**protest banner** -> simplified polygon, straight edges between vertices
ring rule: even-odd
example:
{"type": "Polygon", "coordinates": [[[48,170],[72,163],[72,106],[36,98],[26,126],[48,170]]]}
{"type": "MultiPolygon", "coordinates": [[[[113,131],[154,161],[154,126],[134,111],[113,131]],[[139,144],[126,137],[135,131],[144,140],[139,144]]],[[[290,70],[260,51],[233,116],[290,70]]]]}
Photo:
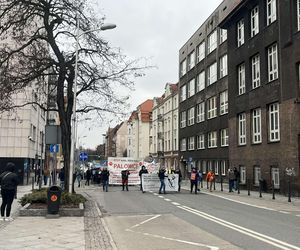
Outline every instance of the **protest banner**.
{"type": "MultiPolygon", "coordinates": [[[[149,191],[158,192],[158,191],[160,187],[160,181],[157,173],[153,173],[151,174],[143,174],[142,177],[142,185],[143,191],[149,191]]],[[[169,175],[165,177],[164,181],[165,181],[166,188],[166,192],[174,191],[177,192],[178,190],[178,174],[169,174],[169,175]]]]}

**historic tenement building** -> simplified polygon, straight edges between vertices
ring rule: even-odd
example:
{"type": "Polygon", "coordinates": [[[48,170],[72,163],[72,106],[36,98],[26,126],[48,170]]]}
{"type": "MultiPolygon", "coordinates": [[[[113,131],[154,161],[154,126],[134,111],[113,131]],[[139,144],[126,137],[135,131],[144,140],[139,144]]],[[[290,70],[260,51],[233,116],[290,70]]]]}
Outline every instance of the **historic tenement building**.
{"type": "Polygon", "coordinates": [[[180,153],[181,167],[185,178],[193,166],[201,169],[204,175],[209,170],[213,169],[218,177],[226,175],[228,164],[229,129],[228,128],[228,65],[227,42],[227,31],[218,27],[220,21],[220,17],[226,16],[239,1],[224,1],[209,17],[179,51],[179,149],[180,153]]]}
{"type": "Polygon", "coordinates": [[[274,181],[274,187],[282,192],[287,192],[287,181],[291,180],[292,191],[299,195],[300,185],[299,171],[300,137],[300,83],[299,79],[300,73],[300,0],[244,0],[230,13],[220,25],[223,29],[227,29],[228,45],[227,53],[228,63],[228,80],[229,120],[228,124],[229,132],[229,165],[240,169],[242,183],[259,187],[259,179],[264,179],[265,188],[271,188],[274,181]]]}

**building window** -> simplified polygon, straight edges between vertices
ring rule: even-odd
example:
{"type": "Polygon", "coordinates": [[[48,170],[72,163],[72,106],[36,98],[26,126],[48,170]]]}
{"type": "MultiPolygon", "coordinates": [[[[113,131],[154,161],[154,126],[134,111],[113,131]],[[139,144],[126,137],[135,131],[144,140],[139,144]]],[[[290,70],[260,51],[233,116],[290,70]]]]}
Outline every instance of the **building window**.
{"type": "Polygon", "coordinates": [[[297,0],[297,17],[298,27],[298,31],[300,31],[300,0],[297,0]]]}
{"type": "Polygon", "coordinates": [[[186,65],[187,67],[186,63],[186,59],[185,59],[181,62],[180,67],[180,73],[181,75],[179,76],[182,76],[186,74],[186,67],[187,69],[186,65]]]}
{"type": "Polygon", "coordinates": [[[261,143],[262,139],[261,141],[261,109],[254,109],[252,112],[252,139],[253,143],[261,143]]]}
{"type": "Polygon", "coordinates": [[[206,174],[207,169],[207,165],[205,160],[203,160],[202,163],[202,168],[203,174],[206,174]]]}
{"type": "Polygon", "coordinates": [[[216,97],[211,97],[213,98],[208,99],[207,104],[207,119],[211,119],[217,116],[217,108],[216,97]]]}
{"type": "Polygon", "coordinates": [[[252,89],[254,89],[260,86],[260,56],[258,55],[254,55],[256,56],[252,57],[251,61],[252,67],[252,89]]]}
{"type": "Polygon", "coordinates": [[[213,64],[209,66],[208,71],[207,77],[208,79],[207,84],[208,86],[212,84],[217,81],[217,64],[216,62],[214,63],[213,64]]]}
{"type": "Polygon", "coordinates": [[[188,70],[192,69],[195,65],[195,51],[192,51],[188,56],[188,70]]]}
{"type": "Polygon", "coordinates": [[[253,8],[251,12],[251,37],[256,36],[254,35],[258,34],[259,30],[259,7],[257,6],[253,8]]]}
{"type": "Polygon", "coordinates": [[[194,150],[194,137],[189,137],[188,140],[188,150],[194,150]]]}
{"type": "Polygon", "coordinates": [[[279,105],[278,103],[274,103],[274,104],[269,105],[269,141],[272,142],[279,141],[280,139],[280,129],[279,122],[280,124],[279,117],[279,105]]]}
{"type": "Polygon", "coordinates": [[[186,85],[185,85],[181,87],[180,90],[180,100],[181,102],[186,100],[186,85]]]}
{"type": "Polygon", "coordinates": [[[186,138],[182,138],[184,139],[181,139],[180,150],[182,151],[186,151],[186,138]]]}
{"type": "Polygon", "coordinates": [[[197,57],[197,63],[201,61],[205,58],[205,42],[203,41],[202,43],[197,46],[197,51],[196,49],[197,57]]]}
{"type": "Polygon", "coordinates": [[[212,164],[213,166],[213,162],[211,161],[207,161],[207,169],[208,171],[212,171],[213,169],[212,164]]]}
{"type": "Polygon", "coordinates": [[[211,132],[209,132],[208,135],[208,148],[216,148],[217,146],[217,132],[215,131],[211,132]]]}
{"type": "Polygon", "coordinates": [[[261,168],[258,166],[254,166],[254,183],[255,185],[259,185],[259,181],[261,178],[261,168]]]}
{"type": "Polygon", "coordinates": [[[205,102],[204,102],[197,104],[196,113],[197,111],[196,118],[196,122],[199,123],[204,121],[205,119],[205,102]]]}
{"type": "Polygon", "coordinates": [[[239,129],[238,133],[239,139],[238,141],[239,145],[245,145],[246,143],[246,114],[244,113],[240,114],[239,113],[238,120],[238,131],[239,129]]]}
{"type": "Polygon", "coordinates": [[[197,149],[205,149],[205,138],[204,134],[200,134],[202,135],[197,136],[197,149]]]}
{"type": "Polygon", "coordinates": [[[278,61],[277,48],[277,44],[274,44],[268,48],[268,78],[269,82],[274,80],[278,78],[278,61]]]}
{"type": "Polygon", "coordinates": [[[195,108],[193,107],[189,109],[188,112],[188,126],[189,126],[193,125],[195,120],[194,117],[194,112],[195,108]]]}
{"type": "Polygon", "coordinates": [[[246,167],[245,166],[241,166],[239,167],[240,177],[240,184],[246,184],[246,167]]]}
{"type": "Polygon", "coordinates": [[[196,83],[197,84],[196,91],[198,92],[203,91],[201,90],[205,89],[205,72],[204,70],[198,74],[196,80],[197,78],[196,83]]]}
{"type": "Polygon", "coordinates": [[[195,93],[195,79],[193,79],[189,81],[188,86],[188,98],[194,95],[195,93]]]}
{"type": "Polygon", "coordinates": [[[223,160],[220,162],[221,174],[222,176],[226,176],[226,162],[227,161],[223,160]]]}
{"type": "Polygon", "coordinates": [[[36,125],[35,127],[32,123],[31,125],[31,129],[30,133],[31,141],[36,141],[36,137],[37,135],[36,132],[37,134],[36,129],[37,131],[36,127],[36,125]]]}
{"type": "Polygon", "coordinates": [[[244,44],[244,21],[243,19],[241,20],[237,23],[237,43],[238,47],[239,47],[244,44]]]}
{"type": "Polygon", "coordinates": [[[220,44],[221,44],[227,40],[227,30],[225,29],[220,29],[220,44]]]}
{"type": "Polygon", "coordinates": [[[225,55],[221,57],[220,60],[220,78],[221,78],[227,75],[228,71],[227,62],[227,55],[225,55]]]}
{"type": "Polygon", "coordinates": [[[215,175],[219,175],[219,162],[217,161],[215,161],[215,165],[214,169],[215,175]]]}
{"type": "Polygon", "coordinates": [[[228,92],[227,90],[225,91],[220,93],[220,115],[222,115],[228,113],[228,92]]]}
{"type": "Polygon", "coordinates": [[[238,66],[238,81],[239,95],[240,95],[244,94],[246,90],[245,85],[245,65],[244,63],[238,66]]]}
{"type": "Polygon", "coordinates": [[[271,167],[271,180],[274,181],[274,188],[279,189],[280,187],[280,175],[279,168],[277,167],[271,167]]]}
{"type": "Polygon", "coordinates": [[[208,50],[208,54],[215,50],[217,47],[217,30],[213,31],[208,37],[208,45],[207,43],[208,50]]]}
{"type": "Polygon", "coordinates": [[[267,25],[269,25],[275,21],[277,19],[276,14],[276,0],[267,0],[267,25]]]}
{"type": "Polygon", "coordinates": [[[181,112],[180,121],[180,127],[182,128],[186,127],[186,111],[182,111],[184,112],[181,112]]]}
{"type": "Polygon", "coordinates": [[[221,147],[222,147],[228,146],[228,129],[226,128],[227,129],[222,129],[221,132],[221,147]]]}

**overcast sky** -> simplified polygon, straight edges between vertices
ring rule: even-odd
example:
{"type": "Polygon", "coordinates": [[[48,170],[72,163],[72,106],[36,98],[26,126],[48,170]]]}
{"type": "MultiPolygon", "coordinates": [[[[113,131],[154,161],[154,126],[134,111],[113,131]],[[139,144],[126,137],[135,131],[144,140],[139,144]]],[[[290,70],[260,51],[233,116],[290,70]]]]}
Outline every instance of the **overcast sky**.
{"type": "MultiPolygon", "coordinates": [[[[121,48],[123,53],[127,55],[131,58],[139,58],[143,57],[150,58],[149,63],[158,67],[146,71],[146,76],[142,78],[137,78],[135,85],[136,90],[131,96],[132,112],[140,104],[144,101],[163,94],[165,84],[169,82],[174,83],[178,82],[178,51],[200,26],[212,12],[223,0],[119,0],[97,0],[99,10],[106,18],[106,22],[116,24],[117,28],[103,32],[102,35],[112,46],[121,48]]],[[[79,144],[85,147],[94,148],[103,142],[102,134],[105,133],[108,127],[113,127],[117,124],[109,121],[104,124],[93,125],[91,129],[86,125],[79,125],[78,132],[79,144]]]]}

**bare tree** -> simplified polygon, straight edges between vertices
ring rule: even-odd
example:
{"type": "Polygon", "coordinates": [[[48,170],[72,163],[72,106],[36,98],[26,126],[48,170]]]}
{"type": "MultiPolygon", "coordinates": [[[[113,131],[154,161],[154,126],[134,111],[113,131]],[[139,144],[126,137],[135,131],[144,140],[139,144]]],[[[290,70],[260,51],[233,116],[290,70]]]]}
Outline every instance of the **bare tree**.
{"type": "MultiPolygon", "coordinates": [[[[101,38],[101,33],[87,31],[100,28],[104,21],[104,17],[99,17],[92,11],[93,7],[88,0],[0,0],[0,90],[0,110],[8,110],[33,103],[31,101],[17,106],[12,101],[11,94],[23,91],[28,86],[36,86],[40,89],[44,89],[50,79],[54,79],[57,108],[50,109],[58,112],[60,120],[62,133],[62,143],[66,181],[65,185],[66,189],[69,182],[68,178],[69,174],[71,138],[71,120],[74,101],[73,95],[75,75],[75,49],[77,24],[79,23],[79,57],[78,66],[77,95],[78,99],[77,112],[82,113],[96,113],[101,116],[107,113],[119,114],[125,111],[128,97],[122,94],[126,90],[133,88],[134,79],[143,75],[143,71],[148,66],[140,60],[131,60],[122,54],[119,49],[112,48],[108,43],[101,38]]],[[[33,102],[45,110],[49,110],[45,102],[41,100],[34,100],[33,102]]]]}

